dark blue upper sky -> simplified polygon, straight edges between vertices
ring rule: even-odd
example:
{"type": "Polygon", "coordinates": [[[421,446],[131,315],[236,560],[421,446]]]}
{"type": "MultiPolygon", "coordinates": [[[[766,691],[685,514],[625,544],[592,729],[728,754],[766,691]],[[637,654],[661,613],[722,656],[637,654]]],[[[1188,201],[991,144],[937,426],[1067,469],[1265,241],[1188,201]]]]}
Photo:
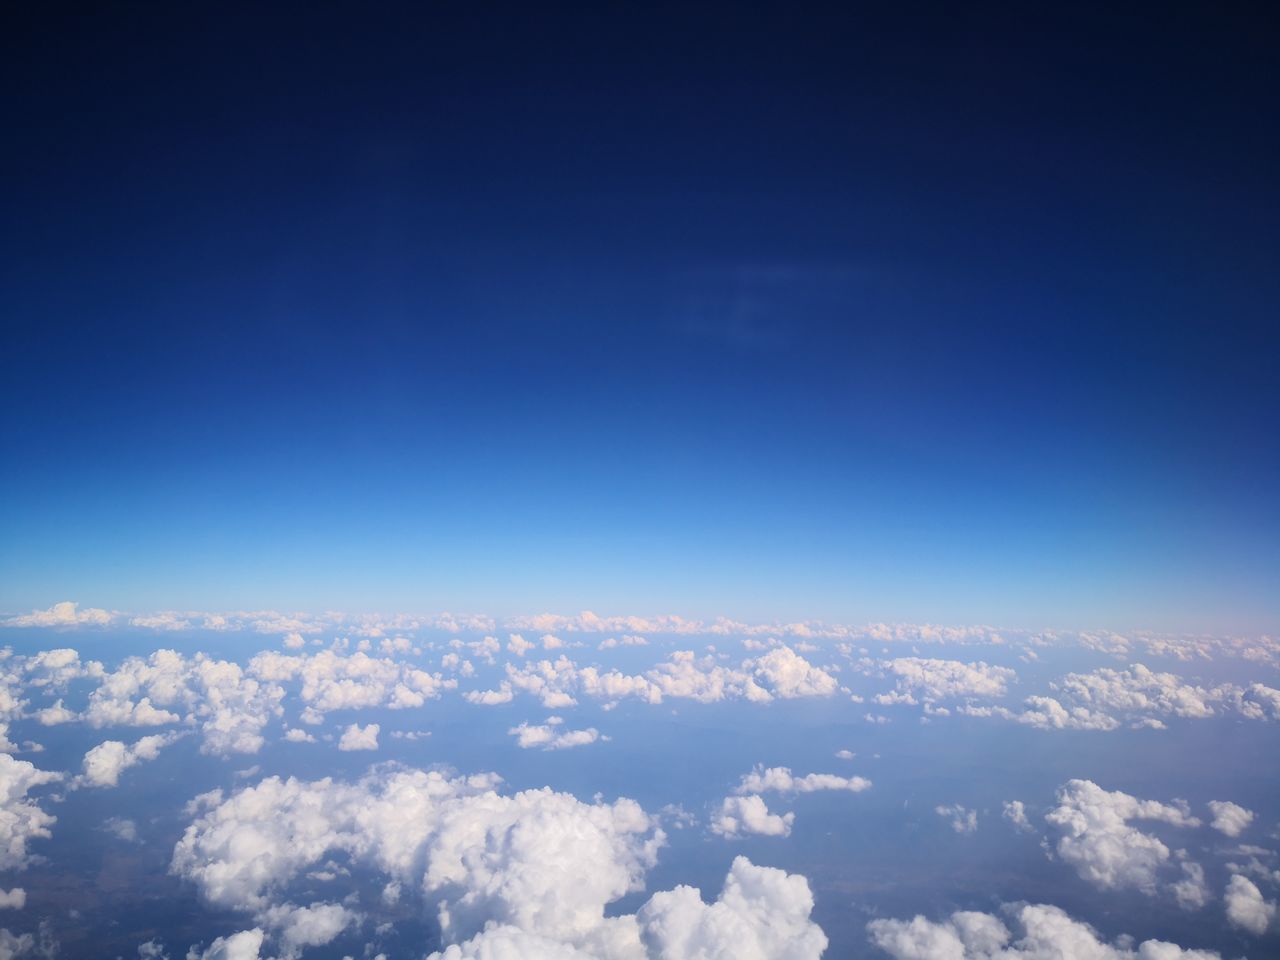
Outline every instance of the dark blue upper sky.
{"type": "Polygon", "coordinates": [[[70,599],[111,607],[563,610],[846,619],[923,619],[1033,626],[1280,630],[1280,385],[1276,373],[1280,193],[1276,31],[1258,10],[876,4],[853,10],[442,5],[191,5],[9,10],[4,33],[3,357],[0,361],[0,610],[70,599]]]}

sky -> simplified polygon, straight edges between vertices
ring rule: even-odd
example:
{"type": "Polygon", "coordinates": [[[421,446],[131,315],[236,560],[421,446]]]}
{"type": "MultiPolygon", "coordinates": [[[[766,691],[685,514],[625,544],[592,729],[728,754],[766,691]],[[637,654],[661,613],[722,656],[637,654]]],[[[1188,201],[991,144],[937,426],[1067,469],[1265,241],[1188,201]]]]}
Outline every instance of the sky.
{"type": "Polygon", "coordinates": [[[892,5],[841,11],[798,10],[351,6],[9,11],[3,36],[5,153],[0,372],[0,611],[13,616],[68,600],[108,609],[578,612],[792,620],[982,623],[1004,626],[1266,633],[1280,629],[1280,423],[1274,31],[1248,10],[892,5]]]}

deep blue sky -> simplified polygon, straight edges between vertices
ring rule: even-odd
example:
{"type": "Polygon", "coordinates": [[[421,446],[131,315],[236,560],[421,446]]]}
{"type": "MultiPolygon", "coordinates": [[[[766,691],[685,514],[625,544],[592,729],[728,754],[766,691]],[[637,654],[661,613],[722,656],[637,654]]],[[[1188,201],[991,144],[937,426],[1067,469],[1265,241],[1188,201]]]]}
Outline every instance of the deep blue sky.
{"type": "Polygon", "coordinates": [[[721,613],[750,618],[922,619],[1032,626],[1280,630],[1280,451],[1277,34],[1256,8],[1106,12],[1099,7],[869,6],[836,19],[815,10],[447,7],[294,5],[265,10],[199,4],[5,13],[3,348],[0,364],[0,609],[14,611],[67,599],[128,610],[176,607],[721,613]]]}

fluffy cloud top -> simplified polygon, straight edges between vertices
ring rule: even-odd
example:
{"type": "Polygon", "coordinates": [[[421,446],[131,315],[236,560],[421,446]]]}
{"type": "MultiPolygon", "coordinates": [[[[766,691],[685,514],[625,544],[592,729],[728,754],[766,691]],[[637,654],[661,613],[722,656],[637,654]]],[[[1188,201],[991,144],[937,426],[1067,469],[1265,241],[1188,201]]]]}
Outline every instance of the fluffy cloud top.
{"type": "Polygon", "coordinates": [[[1174,944],[1153,940],[1144,941],[1135,951],[1123,942],[1113,945],[1101,940],[1096,931],[1053,906],[1024,904],[1010,911],[1022,934],[1017,940],[1003,921],[991,914],[963,911],[955,913],[945,922],[933,922],[920,915],[909,921],[878,919],[867,924],[871,942],[897,960],[1218,960],[1219,953],[1199,950],[1185,950],[1174,944]]]}
{"type": "Polygon", "coordinates": [[[274,934],[286,952],[301,940],[295,928],[303,915],[316,938],[333,934],[353,918],[335,903],[297,907],[286,898],[292,881],[337,853],[385,872],[396,889],[414,888],[435,904],[447,948],[434,956],[447,959],[593,957],[614,960],[702,957],[816,960],[827,943],[822,931],[808,919],[813,902],[805,879],[736,859],[718,901],[706,905],[697,891],[684,887],[654,896],[637,914],[605,919],[605,905],[639,888],[664,838],[655,821],[631,800],[588,804],[549,789],[527,791],[508,797],[495,792],[495,776],[451,777],[441,773],[382,768],[357,783],[268,779],[225,798],[213,794],[174,850],[173,872],[195,883],[210,904],[253,912],[260,929],[274,934]]]}
{"type": "Polygon", "coordinates": [[[975,662],[912,657],[892,659],[884,664],[885,670],[896,677],[895,693],[875,697],[877,703],[916,703],[919,698],[928,701],[962,698],[994,698],[1003,696],[1007,690],[1007,684],[1016,678],[1016,671],[1005,667],[993,666],[981,661],[975,662]]]}
{"type": "Polygon", "coordinates": [[[1015,800],[1004,802],[1002,808],[1002,816],[1007,820],[1020,832],[1033,832],[1034,828],[1027,817],[1025,806],[1022,801],[1015,800]]]}
{"type": "Polygon", "coordinates": [[[1246,830],[1253,820],[1255,816],[1253,812],[1241,806],[1229,801],[1210,801],[1209,806],[1213,816],[1211,826],[1230,837],[1237,837],[1246,830]]]}
{"type": "Polygon", "coordinates": [[[375,723],[371,723],[363,727],[354,723],[346,727],[339,740],[338,747],[339,751],[346,751],[377,750],[380,725],[375,723]]]}
{"type": "Polygon", "coordinates": [[[85,754],[83,761],[83,773],[73,781],[73,786],[102,787],[115,787],[118,783],[121,772],[145,761],[155,760],[162,748],[177,739],[177,734],[144,736],[129,746],[120,741],[108,740],[94,747],[85,754]]]}
{"type": "Polygon", "coordinates": [[[743,834],[756,834],[770,836],[789,836],[795,817],[794,813],[779,815],[771,813],[762,797],[754,795],[726,797],[710,822],[710,831],[726,838],[733,838],[743,834]]]}
{"type": "Polygon", "coordinates": [[[18,627],[57,627],[91,625],[104,625],[110,623],[114,616],[105,610],[94,608],[79,610],[76,602],[64,601],[55,604],[46,610],[34,610],[29,614],[12,617],[3,622],[3,626],[18,627]]]}
{"type": "Polygon", "coordinates": [[[684,960],[691,957],[712,960],[809,960],[820,957],[829,942],[819,927],[809,919],[814,902],[806,879],[779,870],[755,865],[741,855],[734,860],[719,898],[712,904],[703,903],[699,890],[686,886],[655,894],[637,915],[647,956],[656,960],[684,960]]]}
{"type": "Polygon", "coordinates": [[[259,960],[261,948],[265,938],[263,930],[255,929],[243,931],[230,936],[217,938],[209,948],[198,954],[194,948],[187,954],[187,960],[259,960]]]}
{"type": "Polygon", "coordinates": [[[51,837],[50,827],[57,821],[55,817],[47,813],[27,796],[33,788],[61,780],[61,774],[37,769],[31,762],[15,759],[8,754],[0,753],[0,870],[21,870],[32,860],[26,847],[31,839],[51,837]]]}
{"type": "Polygon", "coordinates": [[[822,773],[813,773],[798,777],[793,775],[789,767],[765,768],[758,764],[750,774],[744,776],[735,791],[739,794],[760,793],[771,791],[786,793],[806,793],[824,790],[846,790],[852,792],[860,792],[873,786],[871,781],[858,776],[848,777],[822,773]]]}
{"type": "Polygon", "coordinates": [[[1224,901],[1229,922],[1256,935],[1264,934],[1277,916],[1277,902],[1265,900],[1257,885],[1242,875],[1237,874],[1232,876],[1224,893],[1224,901]]]}
{"type": "Polygon", "coordinates": [[[533,725],[523,722],[507,732],[516,737],[518,745],[523,749],[560,750],[595,743],[600,737],[599,731],[594,728],[578,730],[561,730],[557,718],[551,718],[546,725],[533,725]]]}
{"type": "Polygon", "coordinates": [[[952,805],[940,805],[935,808],[935,812],[938,816],[948,819],[953,830],[959,834],[973,834],[978,830],[977,812],[958,804],[952,805]]]}
{"type": "Polygon", "coordinates": [[[1184,805],[1172,805],[1137,798],[1119,791],[1109,792],[1088,780],[1071,780],[1057,791],[1058,806],[1045,815],[1045,820],[1059,832],[1060,838],[1055,849],[1061,859],[1075,868],[1080,876],[1101,889],[1136,888],[1150,894],[1155,892],[1158,871],[1170,859],[1170,850],[1157,837],[1141,832],[1127,822],[1136,819],[1159,821],[1180,827],[1200,825],[1184,805]]]}

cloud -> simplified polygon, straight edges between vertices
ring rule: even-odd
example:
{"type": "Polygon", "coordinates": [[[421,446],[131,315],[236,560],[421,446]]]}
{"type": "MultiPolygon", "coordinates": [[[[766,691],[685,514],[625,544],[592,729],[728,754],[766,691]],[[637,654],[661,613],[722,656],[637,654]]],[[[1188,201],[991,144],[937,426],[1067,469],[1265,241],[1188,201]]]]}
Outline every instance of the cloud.
{"type": "Polygon", "coordinates": [[[1277,916],[1277,902],[1265,900],[1259,888],[1249,879],[1238,874],[1232,876],[1224,893],[1224,900],[1228,919],[1231,924],[1260,936],[1265,933],[1277,916]]]}
{"type": "Polygon", "coordinates": [[[1027,817],[1024,802],[1015,800],[1003,802],[1002,816],[1007,820],[1020,832],[1033,832],[1034,828],[1027,817]]]}
{"type": "Polygon", "coordinates": [[[642,636],[634,635],[624,635],[619,638],[615,637],[611,637],[601,642],[598,646],[598,650],[603,650],[612,649],[621,646],[625,647],[642,646],[648,646],[648,640],[642,636]]]}
{"type": "Polygon", "coordinates": [[[311,655],[289,655],[266,650],[250,660],[249,673],[258,679],[276,684],[300,681],[299,697],[309,710],[321,714],[338,710],[361,709],[384,706],[394,709],[422,707],[428,699],[437,699],[444,690],[456,688],[457,681],[386,657],[375,658],[361,651],[349,656],[328,650],[311,655]]]}
{"type": "Polygon", "coordinates": [[[603,672],[595,667],[580,668],[563,654],[554,661],[543,660],[517,669],[507,664],[507,685],[540,697],[544,706],[552,710],[575,704],[579,695],[612,702],[631,697],[655,704],[667,697],[710,703],[730,699],[742,699],[763,704],[778,699],[831,695],[839,688],[834,678],[787,647],[778,646],[762,657],[744,660],[738,668],[724,666],[711,656],[698,657],[693,651],[678,651],[643,675],[627,675],[615,670],[603,672]]]}
{"type": "Polygon", "coordinates": [[[130,745],[114,740],[105,741],[89,750],[83,758],[83,773],[72,781],[72,787],[113,787],[118,785],[120,775],[125,770],[146,761],[155,760],[162,748],[178,739],[180,734],[144,736],[130,745]]]}
{"type": "Polygon", "coordinates": [[[16,616],[0,622],[0,625],[12,627],[56,627],[109,624],[113,619],[113,614],[99,608],[88,608],[78,611],[78,604],[70,601],[62,601],[45,610],[34,610],[29,614],[16,616]]]}
{"type": "Polygon", "coordinates": [[[1024,701],[1027,708],[1020,714],[1000,714],[1015,717],[1018,722],[1043,730],[1054,730],[1068,729],[1110,731],[1119,727],[1119,722],[1109,715],[1078,705],[1069,709],[1052,697],[1042,696],[1030,696],[1024,701]]]}
{"type": "Polygon", "coordinates": [[[8,754],[0,753],[0,870],[19,870],[25,868],[32,860],[27,850],[28,843],[33,839],[51,837],[50,827],[57,821],[55,817],[47,813],[27,796],[33,788],[62,780],[62,774],[40,770],[28,761],[16,760],[8,754]]]}
{"type": "Polygon", "coordinates": [[[223,755],[231,753],[256,753],[266,741],[261,732],[272,717],[280,714],[284,690],[276,684],[262,682],[233,662],[214,659],[200,653],[189,659],[173,650],[159,649],[146,658],[127,657],[116,670],[102,674],[98,687],[90,695],[83,719],[94,728],[114,726],[160,726],[184,721],[198,725],[202,736],[201,752],[223,755]]]}
{"type": "Polygon", "coordinates": [[[872,787],[871,781],[861,777],[843,777],[831,774],[813,773],[800,777],[794,776],[788,767],[765,768],[758,764],[750,774],[745,775],[735,790],[736,794],[761,793],[772,791],[787,793],[806,793],[824,790],[845,790],[857,793],[872,787]]]}
{"type": "Polygon", "coordinates": [[[1053,906],[1022,904],[1007,909],[1021,933],[1017,940],[1004,922],[992,914],[964,911],[953,913],[947,921],[933,922],[920,915],[910,921],[879,919],[869,922],[868,929],[871,942],[897,960],[1068,960],[1219,960],[1219,954],[1211,951],[1185,950],[1174,944],[1153,940],[1145,941],[1134,951],[1125,937],[1113,945],[1102,941],[1094,929],[1053,906]]]}
{"type": "Polygon", "coordinates": [[[26,890],[20,887],[15,887],[9,890],[0,889],[0,909],[23,909],[26,904],[26,890]]]}
{"type": "Polygon", "coordinates": [[[187,953],[187,960],[259,960],[260,952],[265,936],[263,930],[255,928],[237,933],[228,937],[216,939],[205,951],[197,954],[194,947],[187,953]]]}
{"type": "Polygon", "coordinates": [[[63,700],[60,698],[51,706],[35,711],[34,716],[41,725],[50,726],[73,722],[79,719],[79,715],[65,707],[63,700]]]}
{"type": "Polygon", "coordinates": [[[503,683],[499,689],[482,691],[467,691],[462,695],[467,702],[478,705],[493,706],[511,702],[514,698],[511,683],[503,683]]]}
{"type": "Polygon", "coordinates": [[[138,842],[137,824],[134,820],[125,818],[113,817],[103,822],[103,829],[117,838],[127,842],[138,842]]]}
{"type": "Polygon", "coordinates": [[[762,797],[758,795],[726,797],[710,822],[710,828],[713,833],[729,839],[745,834],[756,834],[770,836],[789,836],[795,817],[794,813],[779,815],[771,813],[762,797]]]}
{"type": "Polygon", "coordinates": [[[1129,825],[1128,820],[1139,819],[1158,821],[1179,827],[1198,826],[1200,821],[1191,816],[1185,804],[1171,805],[1149,800],[1142,800],[1119,791],[1107,792],[1090,780],[1070,780],[1058,790],[1058,806],[1045,815],[1045,820],[1061,834],[1055,849],[1058,856],[1074,868],[1082,878],[1101,889],[1136,888],[1148,894],[1155,893],[1157,872],[1170,859],[1170,850],[1156,837],[1142,832],[1129,825]]]}
{"type": "Polygon", "coordinates": [[[534,643],[526,640],[521,634],[513,633],[509,635],[507,647],[508,651],[520,657],[524,657],[527,652],[537,646],[534,643]]]}
{"type": "Polygon", "coordinates": [[[280,893],[293,878],[338,853],[372,866],[437,903],[439,923],[447,942],[458,943],[480,932],[488,922],[513,926],[531,934],[576,943],[604,924],[604,905],[639,887],[664,838],[655,821],[631,800],[588,804],[549,789],[525,791],[510,797],[495,793],[496,776],[449,777],[442,773],[380,768],[357,783],[268,778],[225,799],[210,797],[212,805],[189,826],[173,852],[172,872],[195,883],[210,904],[253,912],[261,925],[279,922],[272,909],[281,905],[280,893]]]}
{"type": "Polygon", "coordinates": [[[1229,801],[1210,801],[1208,805],[1213,815],[1211,826],[1231,838],[1239,837],[1248,827],[1256,816],[1253,812],[1241,806],[1229,801]]]}
{"type": "Polygon", "coordinates": [[[895,693],[876,696],[875,701],[882,704],[901,703],[915,704],[918,698],[927,702],[965,697],[997,698],[1005,695],[1008,683],[1016,679],[1017,673],[1009,668],[990,665],[981,661],[973,662],[912,657],[892,659],[883,664],[885,669],[896,676],[895,693]]]}
{"type": "MultiPolygon", "coordinates": [[[[1180,907],[1186,910],[1196,910],[1206,905],[1211,897],[1206,881],[1204,868],[1199,864],[1186,859],[1180,864],[1183,874],[1183,879],[1171,884],[1171,889],[1175,896],[1180,907]]],[[[1178,853],[1185,855],[1184,850],[1178,853]]]]}
{"type": "Polygon", "coordinates": [[[516,737],[519,746],[523,749],[539,748],[543,750],[560,750],[595,743],[600,737],[599,732],[594,728],[579,730],[559,730],[557,724],[535,725],[531,726],[526,721],[508,730],[509,734],[516,737]]]}
{"type": "Polygon", "coordinates": [[[189,630],[192,626],[192,622],[181,614],[171,611],[166,611],[157,614],[133,617],[128,621],[131,626],[147,629],[160,630],[189,630]]]}
{"type": "Polygon", "coordinates": [[[949,818],[952,829],[959,834],[973,834],[978,830],[977,812],[958,804],[952,805],[940,805],[935,808],[935,813],[944,818],[949,818]]]}
{"type": "Polygon", "coordinates": [[[299,956],[304,948],[328,944],[350,925],[359,921],[359,914],[335,903],[314,903],[304,907],[289,904],[273,907],[264,912],[261,918],[265,926],[274,930],[281,946],[282,960],[290,960],[299,956]]]}
{"type": "Polygon", "coordinates": [[[806,879],[774,868],[756,866],[741,855],[734,860],[719,898],[712,904],[703,903],[699,890],[686,886],[655,894],[637,915],[647,956],[659,960],[685,960],[692,957],[708,960],[748,960],[752,958],[786,960],[817,960],[829,944],[821,929],[809,919],[814,901],[806,879]]]}
{"type": "Polygon", "coordinates": [[[364,727],[354,723],[346,727],[341,736],[338,745],[338,750],[345,751],[377,750],[380,725],[372,722],[364,727]]]}
{"type": "Polygon", "coordinates": [[[0,960],[10,960],[30,954],[36,947],[35,939],[29,932],[17,936],[7,929],[0,927],[0,960]]]}
{"type": "Polygon", "coordinates": [[[1226,684],[1208,688],[1185,682],[1172,673],[1155,672],[1140,663],[1124,669],[1103,668],[1087,674],[1073,673],[1051,684],[1057,697],[1035,696],[1026,699],[1027,708],[1020,714],[999,710],[993,712],[1042,729],[1113,730],[1120,726],[1122,718],[1132,726],[1163,729],[1167,718],[1206,719],[1234,710],[1249,719],[1263,720],[1280,718],[1280,691],[1255,682],[1247,688],[1226,684]]]}
{"type": "Polygon", "coordinates": [[[744,661],[743,669],[753,674],[756,681],[774,696],[785,699],[830,696],[836,692],[838,685],[834,677],[810,663],[786,645],[775,648],[758,659],[744,661]]]}

